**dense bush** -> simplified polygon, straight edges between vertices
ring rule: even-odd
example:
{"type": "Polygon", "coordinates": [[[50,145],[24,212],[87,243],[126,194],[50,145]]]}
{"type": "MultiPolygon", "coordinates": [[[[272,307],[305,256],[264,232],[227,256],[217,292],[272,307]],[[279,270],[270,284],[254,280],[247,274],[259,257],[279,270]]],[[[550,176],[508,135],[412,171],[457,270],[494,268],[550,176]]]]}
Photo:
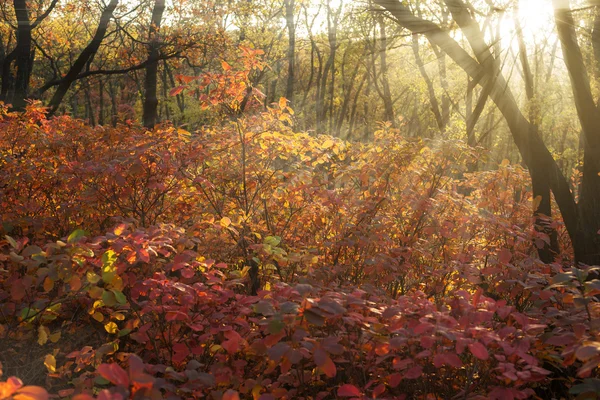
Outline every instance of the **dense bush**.
{"type": "MultiPolygon", "coordinates": [[[[293,117],[284,102],[265,115],[237,120],[193,134],[164,125],[150,132],[138,127],[92,128],[65,116],[49,120],[34,105],[23,115],[1,112],[0,181],[4,238],[0,244],[0,359],[8,374],[18,373],[27,345],[42,349],[33,356],[46,377],[34,376],[33,383],[60,397],[112,399],[131,398],[315,399],[328,398],[520,398],[577,395],[588,399],[600,393],[596,370],[600,363],[599,280],[588,279],[589,271],[539,262],[535,250],[549,239],[532,228],[531,192],[524,169],[504,162],[493,172],[470,172],[480,153],[460,143],[402,139],[399,132],[383,125],[372,144],[348,143],[329,137],[295,133],[286,128],[293,117]]],[[[46,392],[12,377],[0,384],[0,398],[47,398],[46,392]]],[[[569,259],[569,243],[563,242],[565,260],[569,259]]],[[[561,222],[554,222],[562,239],[561,222]]]]}

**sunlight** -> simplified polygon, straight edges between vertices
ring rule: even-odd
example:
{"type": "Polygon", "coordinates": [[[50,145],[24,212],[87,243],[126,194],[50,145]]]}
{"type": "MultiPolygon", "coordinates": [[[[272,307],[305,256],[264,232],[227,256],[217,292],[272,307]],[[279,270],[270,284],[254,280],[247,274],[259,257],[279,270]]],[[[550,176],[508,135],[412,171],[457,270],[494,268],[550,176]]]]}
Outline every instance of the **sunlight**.
{"type": "MultiPolygon", "coordinates": [[[[534,42],[535,38],[549,34],[554,29],[553,18],[553,10],[551,0],[519,0],[518,4],[519,8],[518,13],[519,22],[523,31],[524,38],[526,42],[530,43],[534,42]]],[[[515,27],[512,12],[504,17],[501,29],[504,38],[513,38],[515,33],[515,27]]]]}
{"type": "Polygon", "coordinates": [[[522,27],[523,27],[524,31],[534,34],[547,31],[553,27],[551,23],[553,16],[553,10],[551,0],[519,0],[519,15],[522,27]]]}

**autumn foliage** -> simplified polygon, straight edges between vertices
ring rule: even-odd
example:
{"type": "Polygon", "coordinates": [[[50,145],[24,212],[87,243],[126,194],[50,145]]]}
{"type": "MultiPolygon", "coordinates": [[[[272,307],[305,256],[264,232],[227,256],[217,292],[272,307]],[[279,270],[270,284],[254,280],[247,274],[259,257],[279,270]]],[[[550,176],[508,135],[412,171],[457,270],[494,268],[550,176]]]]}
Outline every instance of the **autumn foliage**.
{"type": "Polygon", "coordinates": [[[48,120],[34,104],[23,114],[0,112],[0,177],[3,238],[0,242],[0,354],[7,377],[0,384],[0,398],[28,399],[59,398],[87,399],[198,398],[229,399],[423,398],[516,399],[573,395],[588,398],[599,391],[600,337],[599,281],[588,276],[591,271],[569,267],[569,248],[560,222],[555,222],[565,252],[552,265],[539,262],[536,251],[548,238],[532,228],[531,191],[525,170],[505,162],[492,172],[469,172],[484,154],[459,142],[404,139],[398,131],[384,124],[369,144],[292,132],[293,113],[284,100],[262,115],[233,119],[193,134],[164,124],[150,132],[136,126],[92,127],[66,116],[48,120]],[[31,345],[43,349],[36,361],[45,374],[30,387],[14,377],[21,350],[31,345]]]}

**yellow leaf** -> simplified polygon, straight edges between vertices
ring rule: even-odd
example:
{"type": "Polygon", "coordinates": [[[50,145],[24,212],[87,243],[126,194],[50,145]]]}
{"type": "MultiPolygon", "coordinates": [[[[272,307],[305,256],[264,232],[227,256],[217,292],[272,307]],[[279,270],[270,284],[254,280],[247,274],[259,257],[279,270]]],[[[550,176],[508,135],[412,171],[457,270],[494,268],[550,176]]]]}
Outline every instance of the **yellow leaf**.
{"type": "Polygon", "coordinates": [[[56,343],[60,340],[61,334],[61,332],[59,331],[50,335],[49,338],[52,343],[56,343]]]}
{"type": "Polygon", "coordinates": [[[43,345],[47,343],[48,340],[49,330],[47,327],[40,325],[38,329],[38,343],[39,345],[43,345]]]}
{"type": "Polygon", "coordinates": [[[283,109],[287,107],[287,99],[285,97],[281,97],[279,101],[279,106],[282,110],[283,109]]]}
{"type": "Polygon", "coordinates": [[[101,313],[97,311],[96,310],[92,316],[96,321],[101,322],[104,320],[104,315],[101,313]]]}
{"type": "Polygon", "coordinates": [[[47,354],[49,355],[46,355],[44,360],[44,364],[50,373],[55,373],[56,371],[56,361],[55,357],[51,354],[47,354]]]}
{"type": "Polygon", "coordinates": [[[506,159],[503,159],[500,165],[502,167],[506,167],[510,165],[510,160],[506,159]]]}
{"type": "Polygon", "coordinates": [[[114,334],[118,332],[118,327],[116,323],[112,322],[108,322],[108,323],[104,325],[105,330],[109,333],[114,334]]]}
{"type": "Polygon", "coordinates": [[[111,315],[117,320],[121,321],[125,319],[125,316],[123,314],[119,313],[115,313],[111,315]]]}
{"type": "Polygon", "coordinates": [[[321,147],[324,149],[327,149],[333,147],[335,143],[334,142],[333,140],[329,139],[328,139],[324,141],[321,147]]]}
{"type": "Polygon", "coordinates": [[[230,218],[226,217],[223,217],[220,221],[220,225],[223,227],[227,227],[232,224],[230,218]]]}
{"type": "Polygon", "coordinates": [[[242,278],[245,278],[247,276],[250,269],[250,266],[243,266],[245,267],[241,270],[240,274],[242,278]]]}
{"type": "Polygon", "coordinates": [[[188,142],[190,141],[191,133],[183,129],[179,128],[178,127],[177,132],[178,133],[180,140],[181,138],[184,142],[188,142]]]}
{"type": "Polygon", "coordinates": [[[125,230],[127,227],[127,225],[125,224],[120,224],[114,229],[113,233],[117,236],[120,236],[125,230]]]}

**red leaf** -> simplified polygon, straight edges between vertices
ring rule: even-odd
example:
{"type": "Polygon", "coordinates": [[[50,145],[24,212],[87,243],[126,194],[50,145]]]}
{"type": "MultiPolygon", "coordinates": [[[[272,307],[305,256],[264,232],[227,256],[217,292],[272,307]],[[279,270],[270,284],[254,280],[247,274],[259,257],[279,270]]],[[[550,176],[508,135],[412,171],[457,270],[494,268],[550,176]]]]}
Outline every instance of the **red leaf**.
{"type": "Polygon", "coordinates": [[[338,388],[337,395],[341,397],[354,397],[361,396],[361,392],[356,386],[349,384],[345,384],[338,388]]]}
{"type": "Polygon", "coordinates": [[[403,378],[401,373],[395,373],[388,376],[389,387],[390,386],[391,388],[395,388],[399,385],[403,378]]]}
{"type": "Polygon", "coordinates": [[[512,257],[512,254],[510,250],[506,249],[502,249],[499,253],[498,255],[499,259],[499,262],[503,264],[508,264],[510,261],[512,257]]]}
{"type": "Polygon", "coordinates": [[[320,366],[324,365],[328,356],[327,352],[326,352],[320,347],[318,347],[314,352],[314,360],[316,365],[320,367],[320,366]]]}
{"type": "Polygon", "coordinates": [[[148,251],[145,249],[143,248],[138,250],[138,255],[140,260],[146,263],[150,262],[150,257],[148,251]]]}
{"type": "Polygon", "coordinates": [[[228,340],[222,342],[221,345],[228,353],[233,354],[237,352],[243,339],[237,332],[233,331],[227,331],[223,334],[228,340]]]}
{"type": "Polygon", "coordinates": [[[489,354],[487,350],[484,345],[479,342],[476,342],[469,344],[468,347],[471,353],[477,358],[484,361],[488,359],[489,358],[489,354]]]}
{"type": "Polygon", "coordinates": [[[116,364],[102,364],[97,368],[97,372],[104,378],[116,385],[129,386],[129,380],[128,375],[125,370],[116,364]]]}
{"type": "Polygon", "coordinates": [[[374,388],[372,394],[373,398],[375,398],[381,394],[385,392],[386,388],[384,384],[380,384],[374,388]]]}
{"type": "Polygon", "coordinates": [[[26,293],[26,289],[21,279],[17,279],[11,286],[10,290],[11,294],[11,298],[16,301],[20,301],[24,298],[26,293]]]}
{"type": "Polygon", "coordinates": [[[409,379],[416,379],[422,376],[422,367],[420,366],[415,366],[407,371],[404,375],[404,378],[409,379]]]}
{"type": "Polygon", "coordinates": [[[459,368],[462,366],[462,362],[456,354],[452,353],[447,353],[443,354],[439,354],[435,355],[434,360],[434,365],[438,368],[444,365],[453,366],[451,367],[459,368]]]}

